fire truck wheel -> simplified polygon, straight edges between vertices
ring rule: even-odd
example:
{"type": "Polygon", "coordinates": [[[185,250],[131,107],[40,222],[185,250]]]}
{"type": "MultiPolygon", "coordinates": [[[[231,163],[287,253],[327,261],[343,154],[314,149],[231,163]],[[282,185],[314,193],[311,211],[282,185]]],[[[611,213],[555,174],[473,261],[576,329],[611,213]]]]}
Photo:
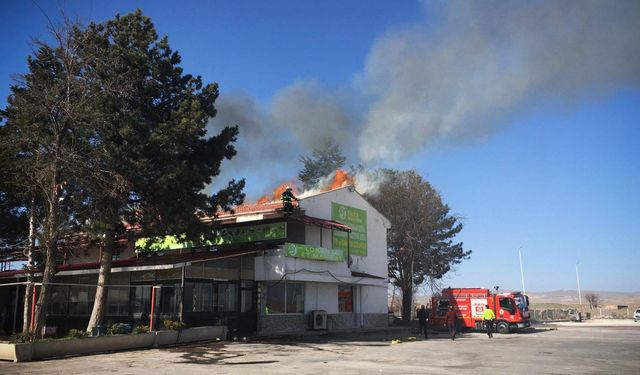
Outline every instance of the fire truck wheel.
{"type": "Polygon", "coordinates": [[[501,334],[508,334],[510,331],[508,323],[504,322],[499,322],[497,325],[497,332],[501,334]]]}

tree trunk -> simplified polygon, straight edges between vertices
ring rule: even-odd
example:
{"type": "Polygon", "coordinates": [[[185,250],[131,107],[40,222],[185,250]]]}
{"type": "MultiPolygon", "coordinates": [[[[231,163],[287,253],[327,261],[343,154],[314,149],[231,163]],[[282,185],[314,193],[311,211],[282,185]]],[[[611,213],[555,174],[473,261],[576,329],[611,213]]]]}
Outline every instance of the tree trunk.
{"type": "Polygon", "coordinates": [[[402,319],[403,323],[407,323],[411,321],[413,305],[412,307],[412,288],[402,288],[402,319]]]}
{"type": "Polygon", "coordinates": [[[29,331],[32,296],[34,276],[34,260],[33,255],[35,248],[35,203],[33,199],[31,201],[31,208],[29,220],[29,245],[27,249],[27,282],[25,290],[23,318],[23,325],[22,332],[25,333],[29,331]]]}
{"type": "Polygon", "coordinates": [[[108,291],[108,287],[110,280],[110,276],[112,264],[112,260],[113,248],[115,244],[114,238],[116,234],[112,231],[111,231],[105,235],[104,245],[101,254],[99,275],[94,303],[91,316],[86,331],[90,334],[93,327],[102,324],[107,300],[108,291]]]}
{"type": "MultiPolygon", "coordinates": [[[[34,320],[31,325],[33,326],[33,330],[30,337],[34,338],[41,334],[42,328],[45,324],[46,316],[46,311],[51,295],[50,291],[52,281],[56,271],[56,264],[58,240],[60,236],[58,225],[58,218],[59,202],[58,198],[59,178],[59,171],[55,167],[52,180],[53,184],[48,204],[47,222],[45,226],[44,245],[44,250],[46,251],[45,264],[42,276],[42,284],[40,288],[39,298],[36,304],[34,320]]],[[[58,138],[58,149],[60,142],[60,138],[58,138]]]]}
{"type": "Polygon", "coordinates": [[[46,316],[46,311],[51,295],[50,289],[56,270],[57,240],[51,240],[47,242],[46,249],[47,253],[45,266],[42,277],[42,285],[40,286],[39,297],[36,304],[33,328],[31,334],[34,338],[41,335],[42,328],[45,324],[46,316]]]}

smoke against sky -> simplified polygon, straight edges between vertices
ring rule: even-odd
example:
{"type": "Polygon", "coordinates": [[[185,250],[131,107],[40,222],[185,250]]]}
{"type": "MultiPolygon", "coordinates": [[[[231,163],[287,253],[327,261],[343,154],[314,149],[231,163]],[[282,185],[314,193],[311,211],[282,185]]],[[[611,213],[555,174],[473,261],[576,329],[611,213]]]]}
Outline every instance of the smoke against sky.
{"type": "Polygon", "coordinates": [[[582,100],[606,95],[619,88],[637,87],[640,73],[640,1],[543,1],[521,2],[493,1],[459,1],[437,4],[425,3],[425,15],[422,22],[391,30],[374,42],[360,72],[354,72],[354,80],[341,87],[329,87],[312,78],[303,77],[274,94],[269,108],[263,108],[250,96],[222,96],[218,103],[218,115],[211,123],[214,128],[237,123],[240,128],[239,155],[228,164],[231,174],[252,169],[268,187],[275,181],[295,177],[300,167],[298,156],[309,152],[321,139],[330,138],[342,147],[352,164],[362,163],[368,167],[404,159],[422,151],[437,140],[456,145],[482,141],[509,123],[509,119],[531,111],[537,104],[574,105],[582,100]],[[279,171],[274,171],[271,165],[279,165],[279,171]]]}
{"type": "Polygon", "coordinates": [[[627,84],[637,85],[640,74],[640,3],[633,1],[535,1],[529,2],[449,2],[442,16],[443,23],[433,28],[424,24],[391,33],[378,40],[373,47],[367,60],[364,77],[369,91],[379,92],[369,108],[359,145],[360,155],[364,161],[380,159],[398,159],[420,150],[436,138],[446,138],[454,142],[472,142],[490,134],[505,123],[505,119],[523,110],[525,105],[548,101],[573,102],[586,96],[607,94],[611,90],[627,84]]]}

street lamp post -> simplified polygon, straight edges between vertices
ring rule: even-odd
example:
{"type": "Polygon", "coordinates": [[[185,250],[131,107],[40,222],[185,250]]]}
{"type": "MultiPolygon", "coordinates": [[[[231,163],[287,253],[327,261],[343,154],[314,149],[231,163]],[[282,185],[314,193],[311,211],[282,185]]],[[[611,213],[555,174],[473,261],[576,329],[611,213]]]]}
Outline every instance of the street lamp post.
{"type": "Polygon", "coordinates": [[[521,250],[522,247],[521,246],[518,250],[519,254],[520,264],[521,277],[522,285],[522,294],[525,295],[526,295],[524,278],[523,267],[522,257],[521,250]]]}
{"type": "Polygon", "coordinates": [[[576,272],[577,282],[578,290],[579,302],[581,308],[582,306],[581,295],[580,282],[579,278],[578,263],[576,263],[576,272]]]}

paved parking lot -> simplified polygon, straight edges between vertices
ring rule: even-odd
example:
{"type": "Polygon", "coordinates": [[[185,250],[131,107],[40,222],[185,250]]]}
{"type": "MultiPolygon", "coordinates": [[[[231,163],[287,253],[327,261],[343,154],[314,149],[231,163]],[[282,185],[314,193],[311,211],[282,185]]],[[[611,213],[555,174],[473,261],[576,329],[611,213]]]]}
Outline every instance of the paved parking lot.
{"type": "Polygon", "coordinates": [[[184,374],[188,375],[205,374],[374,374],[464,373],[483,374],[487,373],[592,374],[640,374],[640,323],[615,326],[583,323],[552,326],[538,326],[527,333],[494,336],[491,340],[481,333],[465,333],[454,341],[449,340],[445,333],[435,334],[428,340],[411,340],[406,331],[396,330],[356,334],[249,341],[211,343],[170,348],[113,353],[28,363],[0,363],[0,374],[184,374]],[[395,345],[390,341],[398,337],[403,341],[395,345]]]}

